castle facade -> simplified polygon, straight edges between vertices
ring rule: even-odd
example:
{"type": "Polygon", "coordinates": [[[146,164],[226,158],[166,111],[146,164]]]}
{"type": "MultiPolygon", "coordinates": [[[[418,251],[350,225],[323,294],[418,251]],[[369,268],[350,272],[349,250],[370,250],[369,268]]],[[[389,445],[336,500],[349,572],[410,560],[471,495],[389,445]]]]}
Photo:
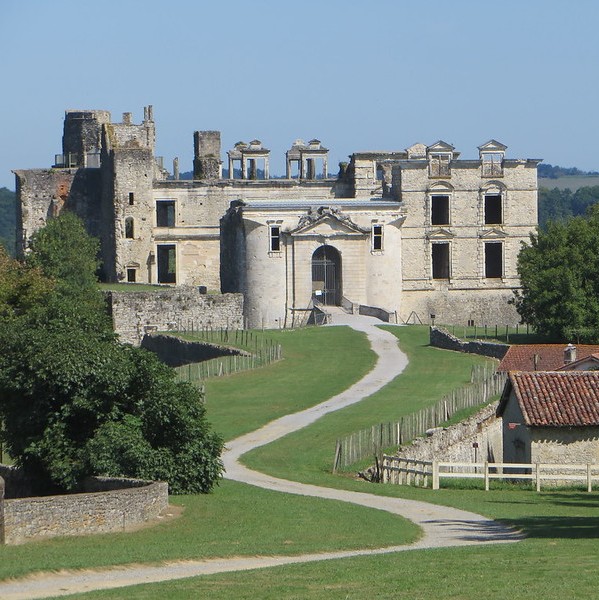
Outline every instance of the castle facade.
{"type": "Polygon", "coordinates": [[[355,152],[334,177],[328,177],[328,151],[319,140],[295,141],[286,154],[286,177],[270,179],[269,150],[258,140],[238,144],[227,152],[228,176],[224,179],[219,131],[195,131],[193,180],[179,180],[177,160],[170,176],[155,153],[155,125],[151,106],[145,108],[143,122],[134,124],[130,113],[124,113],[121,123],[113,123],[107,110],[66,111],[61,152],[50,169],[15,170],[18,200],[18,252],[25,253],[29,236],[64,209],[75,211],[101,243],[105,280],[206,287],[210,291],[241,292],[245,295],[244,316],[249,327],[284,327],[302,322],[314,299],[325,304],[381,309],[403,322],[474,324],[517,323],[518,316],[509,301],[519,285],[516,269],[517,253],[537,224],[537,159],[508,159],[505,146],[493,139],[479,147],[477,160],[462,160],[453,145],[440,141],[428,146],[419,143],[399,152],[355,152]]]}

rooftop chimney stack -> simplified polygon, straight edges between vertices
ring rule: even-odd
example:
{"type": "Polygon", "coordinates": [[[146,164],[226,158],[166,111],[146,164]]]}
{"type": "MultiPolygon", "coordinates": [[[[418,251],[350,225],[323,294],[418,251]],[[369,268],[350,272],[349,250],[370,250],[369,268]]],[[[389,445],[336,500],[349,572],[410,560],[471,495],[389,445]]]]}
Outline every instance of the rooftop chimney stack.
{"type": "Polygon", "coordinates": [[[564,364],[566,365],[576,361],[577,355],[577,349],[573,344],[569,343],[564,350],[564,364]]]}

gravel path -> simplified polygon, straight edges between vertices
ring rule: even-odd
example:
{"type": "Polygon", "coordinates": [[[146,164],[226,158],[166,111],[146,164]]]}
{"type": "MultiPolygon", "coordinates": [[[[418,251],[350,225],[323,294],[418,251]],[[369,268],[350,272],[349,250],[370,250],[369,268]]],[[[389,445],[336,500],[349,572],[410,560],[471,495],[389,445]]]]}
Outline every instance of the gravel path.
{"type": "Polygon", "coordinates": [[[395,336],[376,327],[378,320],[334,311],[333,325],[346,324],[367,334],[373,349],[379,357],[373,370],[351,387],[338,395],[312,408],[275,420],[260,429],[229,442],[223,457],[226,470],[226,478],[273,490],[301,495],[333,499],[387,511],[413,521],[423,529],[423,536],[414,544],[382,548],[374,550],[342,551],[291,556],[243,557],[167,563],[156,566],[132,566],[37,575],[16,581],[0,583],[0,599],[5,600],[19,600],[61,596],[99,589],[116,588],[134,584],[149,583],[202,575],[245,570],[282,565],[427,548],[514,542],[521,538],[518,534],[496,522],[476,514],[452,508],[420,502],[310,485],[276,478],[253,471],[240,464],[238,459],[249,450],[269,443],[310,424],[325,414],[353,404],[372,394],[401,373],[407,364],[407,358],[398,348],[395,336]]]}

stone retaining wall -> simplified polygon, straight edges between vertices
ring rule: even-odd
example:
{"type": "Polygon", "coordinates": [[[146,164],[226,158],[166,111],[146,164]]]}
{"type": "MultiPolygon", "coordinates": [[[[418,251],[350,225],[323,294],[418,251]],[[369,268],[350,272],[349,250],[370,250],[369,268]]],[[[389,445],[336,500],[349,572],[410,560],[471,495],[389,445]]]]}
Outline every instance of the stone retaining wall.
{"type": "Polygon", "coordinates": [[[242,329],[244,324],[243,319],[243,294],[202,294],[197,287],[165,287],[164,290],[149,292],[124,292],[114,291],[106,292],[106,297],[113,321],[113,327],[122,342],[139,345],[145,334],[154,331],[167,331],[193,327],[197,329],[205,328],[224,329],[242,329]]]}
{"type": "Polygon", "coordinates": [[[224,356],[240,355],[245,356],[250,356],[250,354],[241,350],[217,345],[206,342],[193,342],[169,335],[151,334],[153,335],[145,335],[140,346],[156,354],[161,361],[172,367],[176,367],[192,363],[202,362],[208,360],[224,356]]]}
{"type": "Polygon", "coordinates": [[[495,416],[498,402],[493,402],[471,417],[459,423],[446,428],[439,428],[430,431],[432,435],[425,438],[417,438],[412,444],[401,447],[397,453],[400,457],[417,460],[430,461],[435,460],[442,461],[465,462],[483,461],[498,462],[502,461],[503,454],[502,435],[502,419],[495,416]],[[472,447],[476,442],[477,448],[472,447]]]}
{"type": "MultiPolygon", "coordinates": [[[[157,518],[160,513],[168,507],[168,483],[112,478],[89,478],[84,485],[86,491],[82,493],[50,496],[9,499],[3,500],[4,509],[0,517],[0,522],[4,524],[3,539],[4,544],[18,544],[47,537],[81,535],[85,534],[115,532],[132,529],[150,520],[157,518]]],[[[0,477],[0,491],[5,481],[0,477]]]]}
{"type": "Polygon", "coordinates": [[[456,337],[442,328],[431,326],[430,329],[429,341],[430,345],[439,348],[487,356],[498,359],[502,359],[509,349],[509,345],[500,343],[477,341],[479,340],[465,342],[456,337]]]}
{"type": "Polygon", "coordinates": [[[382,308],[363,305],[359,305],[359,314],[366,316],[371,316],[379,319],[385,322],[396,324],[397,322],[397,312],[392,312],[382,308]]]}

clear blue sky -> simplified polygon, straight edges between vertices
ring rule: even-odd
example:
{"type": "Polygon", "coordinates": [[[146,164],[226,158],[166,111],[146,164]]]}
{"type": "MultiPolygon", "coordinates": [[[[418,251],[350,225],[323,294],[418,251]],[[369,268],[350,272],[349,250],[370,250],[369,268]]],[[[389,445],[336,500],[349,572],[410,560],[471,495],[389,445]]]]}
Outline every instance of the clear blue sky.
{"type": "Polygon", "coordinates": [[[295,138],[319,138],[330,151],[331,171],[354,150],[401,150],[418,141],[431,144],[440,138],[455,145],[465,159],[477,157],[476,147],[492,137],[508,145],[508,157],[542,158],[548,163],[599,171],[599,157],[594,140],[599,138],[599,44],[597,34],[599,3],[595,0],[424,0],[300,0],[159,0],[0,0],[0,185],[15,189],[11,168],[48,168],[61,150],[62,123],[65,109],[108,109],[117,123],[124,112],[133,112],[134,123],[142,121],[144,105],[153,104],[157,131],[157,151],[170,169],[174,155],[180,158],[181,172],[192,168],[193,130],[221,129],[223,157],[236,141],[258,138],[271,150],[271,172],[284,172],[284,152],[295,138]]]}

